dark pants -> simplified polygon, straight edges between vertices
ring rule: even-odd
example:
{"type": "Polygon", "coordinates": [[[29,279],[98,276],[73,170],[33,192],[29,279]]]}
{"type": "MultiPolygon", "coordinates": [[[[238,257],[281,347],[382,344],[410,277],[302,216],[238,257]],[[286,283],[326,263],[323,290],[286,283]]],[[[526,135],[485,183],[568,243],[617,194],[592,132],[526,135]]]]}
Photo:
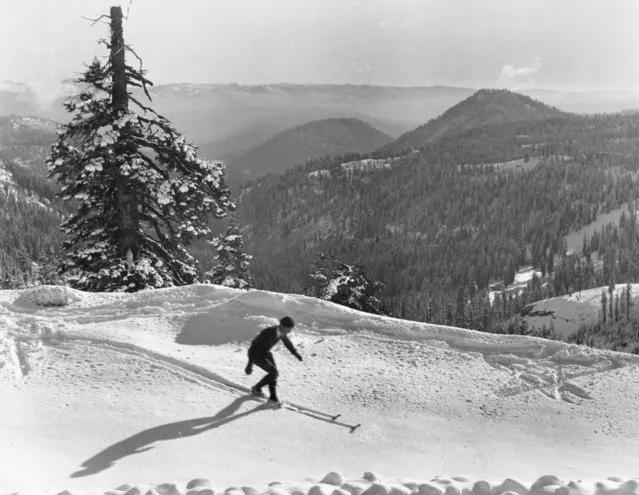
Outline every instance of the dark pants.
{"type": "Polygon", "coordinates": [[[268,385],[270,397],[274,399],[277,399],[276,387],[279,374],[277,368],[273,355],[269,352],[266,354],[252,357],[252,363],[268,373],[255,386],[256,389],[260,389],[266,385],[268,385]]]}

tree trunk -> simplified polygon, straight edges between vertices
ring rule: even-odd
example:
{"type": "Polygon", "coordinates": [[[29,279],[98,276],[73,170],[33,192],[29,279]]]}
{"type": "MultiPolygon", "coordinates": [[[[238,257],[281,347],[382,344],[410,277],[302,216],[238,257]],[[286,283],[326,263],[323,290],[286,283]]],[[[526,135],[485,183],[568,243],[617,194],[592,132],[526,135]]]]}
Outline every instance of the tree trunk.
{"type": "MultiPolygon", "coordinates": [[[[119,254],[122,258],[126,258],[130,263],[137,258],[138,232],[137,198],[134,191],[131,187],[127,176],[120,174],[119,169],[127,152],[127,142],[126,135],[121,137],[115,148],[115,157],[114,170],[116,190],[115,196],[119,225],[118,241],[119,247],[119,254]]],[[[111,60],[113,85],[112,92],[113,116],[116,120],[128,111],[128,96],[125,57],[125,49],[122,24],[122,11],[120,6],[112,6],[110,10],[111,24],[111,60]]]]}

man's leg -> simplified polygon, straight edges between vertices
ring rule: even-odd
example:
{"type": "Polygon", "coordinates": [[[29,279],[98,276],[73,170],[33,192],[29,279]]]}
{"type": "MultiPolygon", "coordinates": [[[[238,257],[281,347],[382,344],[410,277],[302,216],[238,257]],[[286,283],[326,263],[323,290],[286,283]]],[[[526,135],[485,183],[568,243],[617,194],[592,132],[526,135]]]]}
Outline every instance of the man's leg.
{"type": "Polygon", "coordinates": [[[266,372],[268,374],[254,386],[254,390],[260,391],[265,385],[268,385],[271,400],[278,400],[276,388],[278,376],[278,371],[273,357],[270,353],[267,355],[259,357],[252,362],[266,372]]]}

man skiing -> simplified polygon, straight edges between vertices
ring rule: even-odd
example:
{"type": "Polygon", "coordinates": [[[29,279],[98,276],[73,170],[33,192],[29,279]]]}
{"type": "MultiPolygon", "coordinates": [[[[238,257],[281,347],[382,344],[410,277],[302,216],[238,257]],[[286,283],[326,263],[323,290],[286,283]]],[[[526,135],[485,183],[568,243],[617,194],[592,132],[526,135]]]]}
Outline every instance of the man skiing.
{"type": "Polygon", "coordinates": [[[291,317],[287,316],[280,320],[279,325],[270,327],[264,329],[255,337],[250,346],[248,352],[248,363],[245,369],[247,375],[252,374],[252,366],[255,365],[268,373],[256,385],[251,388],[251,393],[256,396],[265,397],[261,389],[266,385],[268,385],[270,396],[268,400],[279,405],[280,402],[277,396],[276,385],[277,387],[278,370],[271,349],[281,340],[289,351],[301,362],[302,358],[293,345],[288,336],[294,326],[294,322],[291,317]]]}

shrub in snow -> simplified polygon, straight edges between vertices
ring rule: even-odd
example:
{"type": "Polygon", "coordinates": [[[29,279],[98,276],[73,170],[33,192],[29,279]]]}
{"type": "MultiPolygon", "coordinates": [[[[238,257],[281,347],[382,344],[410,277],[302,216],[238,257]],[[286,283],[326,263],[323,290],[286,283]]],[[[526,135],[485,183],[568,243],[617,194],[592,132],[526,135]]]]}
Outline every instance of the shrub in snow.
{"type": "Polygon", "coordinates": [[[330,485],[321,483],[312,486],[309,490],[307,495],[332,495],[335,488],[333,485],[330,485]]]}
{"type": "Polygon", "coordinates": [[[341,473],[337,472],[329,472],[319,483],[323,483],[336,486],[341,486],[344,482],[345,481],[344,477],[341,473]]]}
{"type": "Polygon", "coordinates": [[[351,308],[366,312],[383,315],[387,314],[382,305],[381,301],[375,295],[382,287],[381,282],[373,282],[368,279],[362,267],[358,265],[349,265],[334,259],[329,259],[325,254],[319,254],[311,263],[311,271],[305,292],[308,295],[331,301],[351,308]]]}
{"type": "Polygon", "coordinates": [[[419,489],[418,491],[419,495],[443,495],[444,491],[442,488],[432,483],[423,483],[419,485],[419,489]]]}
{"type": "Polygon", "coordinates": [[[203,487],[201,488],[197,488],[186,491],[186,495],[215,495],[215,490],[212,488],[207,488],[203,487]]]}
{"type": "Polygon", "coordinates": [[[546,493],[550,490],[551,493],[554,493],[558,487],[560,487],[564,485],[563,481],[556,476],[552,475],[547,475],[541,477],[535,481],[532,485],[530,489],[530,494],[541,493],[546,493]]]}
{"type": "Polygon", "coordinates": [[[382,483],[373,483],[368,489],[364,491],[362,495],[389,495],[391,490],[390,487],[382,483]]]}
{"type": "Polygon", "coordinates": [[[407,487],[403,485],[399,484],[392,484],[391,487],[390,495],[411,495],[412,491],[407,487]]]}
{"type": "Polygon", "coordinates": [[[341,488],[347,491],[352,495],[361,495],[370,485],[369,483],[361,482],[347,482],[342,484],[341,488]]]}
{"type": "Polygon", "coordinates": [[[163,483],[156,486],[155,489],[160,495],[182,495],[180,490],[175,483],[163,483]]]}
{"type": "Polygon", "coordinates": [[[90,291],[119,291],[134,292],[143,289],[197,283],[197,261],[186,249],[193,240],[213,238],[209,223],[211,217],[222,218],[235,209],[230,190],[225,186],[223,165],[197,159],[195,147],[183,138],[168,120],[137,100],[128,90],[129,86],[141,87],[150,99],[146,86],[152,84],[145,76],[145,71],[126,65],[125,54],[130,52],[117,28],[122,15],[120,7],[111,7],[112,41],[104,41],[112,56],[102,62],[96,59],[78,80],[84,88],[78,96],[65,103],[66,109],[75,115],[62,129],[47,161],[51,177],[62,186],[60,195],[63,199],[76,201],[80,207],[63,224],[66,255],[62,269],[72,287],[90,291]]]}
{"type": "Polygon", "coordinates": [[[216,253],[213,259],[214,267],[204,275],[204,280],[211,283],[234,288],[247,289],[253,287],[253,281],[249,271],[249,264],[252,257],[244,252],[243,247],[243,241],[236,217],[234,215],[229,218],[228,227],[224,236],[214,238],[209,242],[213,247],[216,253]]]}
{"type": "Polygon", "coordinates": [[[65,306],[69,304],[70,300],[68,289],[66,287],[58,286],[40,286],[31,289],[27,289],[16,299],[15,304],[18,305],[28,302],[40,306],[65,306]]]}
{"type": "Polygon", "coordinates": [[[189,481],[186,486],[187,489],[192,489],[198,487],[212,487],[212,483],[210,480],[203,478],[197,478],[189,481]]]}
{"type": "Polygon", "coordinates": [[[528,489],[523,485],[517,481],[509,478],[504,481],[504,482],[497,486],[493,488],[492,493],[495,494],[502,494],[509,491],[519,495],[527,495],[528,489]]]}
{"type": "Polygon", "coordinates": [[[472,495],[490,495],[491,491],[491,487],[489,483],[487,481],[481,480],[476,482],[475,482],[472,487],[472,492],[471,490],[472,495]]]}

